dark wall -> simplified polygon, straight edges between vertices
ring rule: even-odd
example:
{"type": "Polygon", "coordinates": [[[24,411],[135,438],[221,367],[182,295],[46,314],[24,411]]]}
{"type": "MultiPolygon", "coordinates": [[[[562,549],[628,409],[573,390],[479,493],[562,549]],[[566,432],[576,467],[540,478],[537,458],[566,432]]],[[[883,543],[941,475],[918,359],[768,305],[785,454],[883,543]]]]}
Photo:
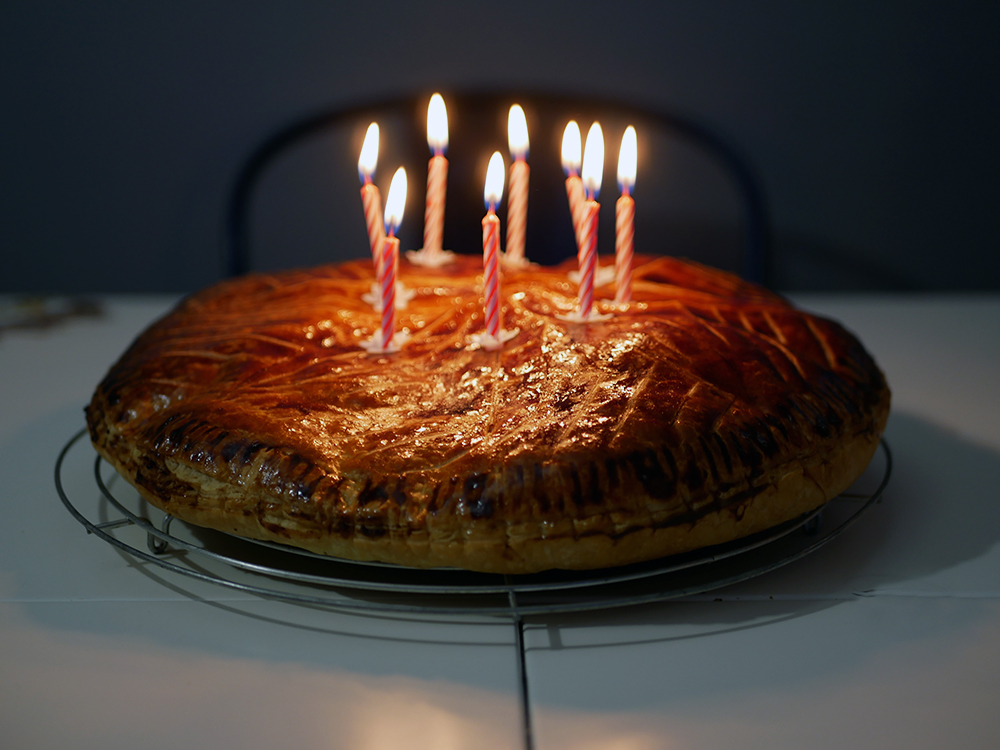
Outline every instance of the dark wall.
{"type": "Polygon", "coordinates": [[[0,291],[171,291],[198,288],[221,276],[219,249],[225,195],[242,157],[265,135],[289,120],[318,108],[402,92],[518,86],[626,98],[698,118],[729,139],[756,164],[772,212],[774,285],[786,289],[999,289],[998,198],[996,6],[987,3],[609,2],[401,3],[258,2],[78,3],[62,1],[5,6],[0,21],[3,97],[0,179],[0,291]]]}

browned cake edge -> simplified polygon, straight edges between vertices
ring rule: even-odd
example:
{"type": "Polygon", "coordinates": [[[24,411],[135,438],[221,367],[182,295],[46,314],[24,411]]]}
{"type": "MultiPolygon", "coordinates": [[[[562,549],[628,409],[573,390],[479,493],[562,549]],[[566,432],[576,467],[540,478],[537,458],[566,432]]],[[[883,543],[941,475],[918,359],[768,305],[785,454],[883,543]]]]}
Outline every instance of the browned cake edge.
{"type": "MultiPolygon", "coordinates": [[[[293,545],[310,551],[352,560],[385,562],[414,567],[454,567],[483,572],[521,574],[556,568],[581,570],[616,566],[669,556],[745,537],[795,518],[822,505],[850,486],[865,470],[876,450],[889,413],[889,391],[884,389],[870,424],[855,434],[819,445],[808,455],[771,466],[731,502],[723,505],[706,496],[691,503],[704,511],[684,520],[646,523],[608,512],[583,520],[567,520],[561,528],[535,521],[479,522],[452,516],[440,519],[433,530],[393,529],[373,538],[353,528],[349,534],[324,533],[313,524],[300,522],[289,510],[286,500],[273,494],[258,483],[234,484],[209,476],[194,465],[120,441],[114,423],[91,424],[94,448],[153,505],[186,522],[245,537],[293,545]]],[[[655,503],[638,489],[637,504],[655,503]]]]}

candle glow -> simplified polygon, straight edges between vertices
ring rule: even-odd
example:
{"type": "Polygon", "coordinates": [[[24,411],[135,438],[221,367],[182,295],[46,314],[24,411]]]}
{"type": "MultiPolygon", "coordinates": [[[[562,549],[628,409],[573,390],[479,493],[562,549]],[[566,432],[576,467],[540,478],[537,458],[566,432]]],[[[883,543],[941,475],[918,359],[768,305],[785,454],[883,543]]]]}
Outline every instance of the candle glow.
{"type": "Polygon", "coordinates": [[[443,98],[438,92],[431,97],[428,107],[427,118],[427,137],[428,145],[435,155],[443,155],[447,149],[449,136],[447,112],[443,98]]]}
{"type": "Polygon", "coordinates": [[[494,152],[488,165],[484,191],[484,203],[490,211],[493,211],[502,198],[505,171],[502,157],[499,152],[494,152]]]}
{"type": "Polygon", "coordinates": [[[567,176],[578,174],[581,163],[581,133],[578,124],[571,120],[567,125],[564,131],[561,148],[561,161],[563,169],[567,176]]]}
{"type": "Polygon", "coordinates": [[[386,233],[390,236],[394,236],[401,223],[404,209],[407,189],[407,179],[405,169],[401,166],[393,176],[387,198],[385,210],[385,225],[386,233]]]}
{"type": "Polygon", "coordinates": [[[511,156],[514,160],[523,160],[527,158],[529,147],[529,138],[525,114],[520,105],[514,104],[510,109],[508,119],[508,143],[511,156]]]}
{"type": "Polygon", "coordinates": [[[379,127],[377,123],[373,122],[368,126],[360,154],[358,164],[359,179],[366,184],[370,182],[376,168],[379,148],[379,127]]]}
{"type": "Polygon", "coordinates": [[[586,140],[581,177],[588,198],[592,200],[596,199],[600,191],[603,177],[603,171],[605,154],[603,134],[600,124],[595,122],[591,127],[586,140]]]}
{"type": "Polygon", "coordinates": [[[636,132],[633,126],[629,125],[623,135],[619,157],[617,172],[617,180],[623,194],[628,195],[634,186],[637,168],[637,139],[636,132]]]}

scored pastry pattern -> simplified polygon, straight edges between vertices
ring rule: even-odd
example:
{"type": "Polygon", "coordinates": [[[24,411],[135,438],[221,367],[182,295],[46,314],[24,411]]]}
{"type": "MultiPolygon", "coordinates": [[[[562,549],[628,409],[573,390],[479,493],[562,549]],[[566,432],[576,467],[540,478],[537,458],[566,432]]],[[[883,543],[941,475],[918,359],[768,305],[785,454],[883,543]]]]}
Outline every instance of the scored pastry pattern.
{"type": "Polygon", "coordinates": [[[93,441],[140,490],[174,509],[199,506],[216,486],[252,488],[242,506],[229,490],[217,489],[225,512],[254,516],[254,523],[279,539],[300,533],[378,540],[387,536],[410,546],[497,537],[516,555],[521,534],[550,540],[601,535],[618,540],[638,530],[682,525],[723,510],[738,518],[764,490],[778,484],[794,464],[827,495],[822,453],[850,440],[876,443],[888,409],[888,391],[881,373],[863,347],[836,323],[796,311],[779,296],[721,273],[671,258],[635,258],[631,304],[607,320],[586,324],[565,323],[555,316],[574,310],[577,289],[565,279],[568,266],[505,273],[501,327],[521,332],[497,352],[470,343],[483,326],[481,261],[460,255],[445,271],[405,265],[400,272],[417,294],[398,320],[413,335],[398,354],[368,356],[357,346],[379,328],[378,314],[359,300],[373,278],[367,262],[233,280],[191,297],[142,336],[108,374],[87,411],[93,441]]]}

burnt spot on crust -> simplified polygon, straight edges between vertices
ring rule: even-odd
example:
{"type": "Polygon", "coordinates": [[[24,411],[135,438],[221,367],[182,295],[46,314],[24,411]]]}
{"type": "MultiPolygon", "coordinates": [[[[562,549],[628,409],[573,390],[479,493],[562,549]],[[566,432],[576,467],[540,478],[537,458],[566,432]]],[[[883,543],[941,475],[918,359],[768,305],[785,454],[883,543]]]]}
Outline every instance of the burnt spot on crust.
{"type": "Polygon", "coordinates": [[[226,430],[220,430],[208,445],[210,449],[216,449],[220,443],[224,440],[229,436],[229,432],[226,430]]]}
{"type": "Polygon", "coordinates": [[[247,445],[240,454],[240,462],[243,467],[252,462],[257,453],[266,447],[264,443],[259,441],[252,441],[247,445]]]}
{"type": "Polygon", "coordinates": [[[584,507],[584,502],[580,477],[578,469],[574,464],[569,464],[569,496],[571,501],[578,509],[584,507]]]}
{"type": "Polygon", "coordinates": [[[533,498],[538,505],[540,511],[544,514],[550,511],[551,505],[548,494],[545,490],[544,475],[543,466],[539,463],[535,463],[533,473],[534,477],[533,492],[533,498]]]}
{"type": "Polygon", "coordinates": [[[699,435],[698,440],[704,454],[709,465],[711,475],[714,481],[718,482],[720,478],[714,455],[708,443],[703,436],[699,435]]]}
{"type": "Polygon", "coordinates": [[[246,441],[240,439],[229,442],[223,446],[219,454],[226,463],[232,463],[237,454],[242,450],[246,448],[246,441]]]}
{"type": "Polygon", "coordinates": [[[362,489],[358,494],[357,501],[357,507],[362,508],[373,503],[382,503],[389,499],[389,494],[385,483],[373,483],[369,477],[362,489]]]}
{"type": "Polygon", "coordinates": [[[177,448],[186,437],[191,427],[196,422],[193,420],[189,420],[172,430],[167,437],[167,441],[172,447],[177,448]]]}
{"type": "Polygon", "coordinates": [[[580,465],[574,463],[568,464],[569,480],[569,492],[570,500],[577,509],[582,509],[588,505],[599,506],[603,504],[604,495],[598,466],[593,463],[588,462],[580,465]]]}
{"type": "Polygon", "coordinates": [[[455,486],[459,480],[457,476],[452,476],[446,481],[440,481],[427,506],[428,513],[435,513],[444,508],[448,507],[448,502],[455,494],[455,486]]]}
{"type": "Polygon", "coordinates": [[[598,506],[602,505],[604,496],[603,487],[600,476],[599,467],[593,463],[586,464],[586,476],[584,479],[584,494],[585,502],[591,505],[598,506]]]}
{"type": "Polygon", "coordinates": [[[779,447],[766,423],[758,418],[756,424],[757,429],[753,431],[754,440],[760,449],[768,458],[772,458],[778,453],[779,447]]]}
{"type": "Polygon", "coordinates": [[[669,499],[674,493],[676,485],[675,480],[664,469],[657,457],[657,452],[651,448],[645,450],[633,452],[627,456],[625,460],[632,465],[636,478],[650,497],[659,500],[669,499]]]}
{"type": "Polygon", "coordinates": [[[703,473],[695,460],[690,460],[683,477],[684,482],[690,490],[697,492],[703,489],[705,482],[705,477],[703,473]]]}
{"type": "Polygon", "coordinates": [[[484,497],[488,476],[485,472],[468,476],[463,484],[461,502],[468,507],[471,517],[475,519],[491,518],[494,513],[494,499],[490,496],[484,497]]]}
{"type": "Polygon", "coordinates": [[[748,467],[756,473],[762,465],[763,459],[761,452],[757,449],[755,441],[752,434],[745,430],[741,429],[736,433],[731,433],[730,443],[735,450],[742,463],[748,467]]]}
{"type": "Polygon", "coordinates": [[[619,488],[621,484],[619,469],[617,461],[609,457],[610,458],[605,459],[605,469],[608,485],[608,489],[613,492],[619,488]]]}
{"type": "Polygon", "coordinates": [[[819,436],[825,438],[829,437],[832,431],[830,424],[826,417],[808,401],[792,398],[790,402],[792,406],[812,427],[819,436]]]}
{"type": "Polygon", "coordinates": [[[724,462],[727,476],[732,476],[733,472],[732,456],[727,444],[721,435],[717,432],[713,432],[712,437],[719,450],[719,452],[724,462]]]}
{"type": "Polygon", "coordinates": [[[326,477],[325,473],[314,467],[312,468],[296,485],[293,490],[301,499],[306,501],[312,498],[320,482],[326,477]]]}
{"type": "Polygon", "coordinates": [[[783,421],[773,414],[766,414],[764,417],[765,422],[773,429],[777,429],[781,434],[782,438],[786,441],[788,441],[789,437],[787,429],[783,421]]]}

